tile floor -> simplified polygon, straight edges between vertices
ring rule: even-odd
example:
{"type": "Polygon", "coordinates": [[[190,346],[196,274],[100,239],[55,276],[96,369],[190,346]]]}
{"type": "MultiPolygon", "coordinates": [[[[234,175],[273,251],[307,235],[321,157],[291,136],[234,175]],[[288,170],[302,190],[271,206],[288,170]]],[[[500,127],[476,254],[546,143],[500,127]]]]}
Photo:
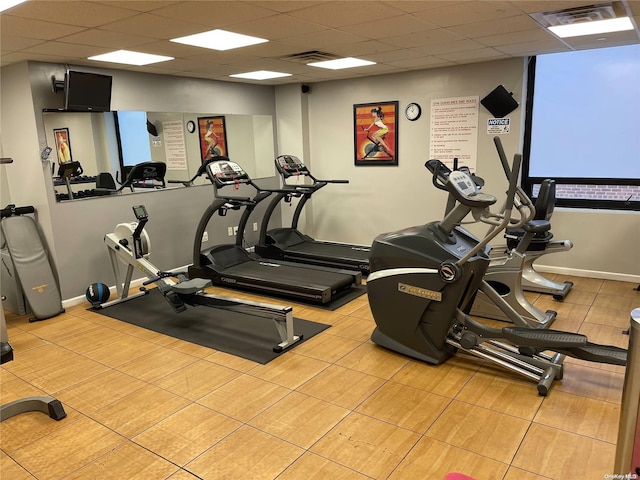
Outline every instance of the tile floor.
{"type": "MultiPolygon", "coordinates": [[[[539,397],[533,383],[489,366],[476,359],[459,355],[439,366],[426,365],[378,347],[368,339],[374,325],[366,295],[333,312],[294,305],[295,316],[333,325],[328,329],[264,366],[126,324],[86,310],[88,305],[73,307],[55,319],[34,323],[8,313],[8,328],[16,359],[0,368],[1,403],[26,396],[48,394],[62,401],[68,417],[57,423],[41,413],[26,413],[0,424],[0,472],[2,479],[192,479],[343,479],[442,480],[450,472],[461,472],[481,480],[600,479],[611,473],[615,454],[624,368],[567,359],[564,379],[556,383],[547,397],[539,397]]],[[[620,334],[628,325],[630,311],[640,305],[640,294],[634,284],[572,277],[575,287],[562,304],[537,293],[527,295],[539,308],[559,311],[553,328],[587,333],[591,340],[626,347],[629,338],[620,334]]]]}

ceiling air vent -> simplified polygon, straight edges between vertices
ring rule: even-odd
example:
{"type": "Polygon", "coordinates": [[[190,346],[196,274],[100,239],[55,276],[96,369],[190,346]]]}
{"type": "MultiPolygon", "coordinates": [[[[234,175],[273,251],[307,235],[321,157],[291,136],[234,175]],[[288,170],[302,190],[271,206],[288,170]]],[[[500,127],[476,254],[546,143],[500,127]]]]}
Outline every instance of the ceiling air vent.
{"type": "Polygon", "coordinates": [[[339,56],[325,52],[315,50],[284,56],[282,59],[299,63],[303,63],[305,64],[330,60],[334,60],[340,58],[339,56]]]}
{"type": "Polygon", "coordinates": [[[626,12],[624,7],[621,2],[612,2],[604,4],[597,4],[559,10],[537,13],[529,15],[544,27],[566,25],[577,23],[590,22],[613,19],[626,16],[626,12]]]}

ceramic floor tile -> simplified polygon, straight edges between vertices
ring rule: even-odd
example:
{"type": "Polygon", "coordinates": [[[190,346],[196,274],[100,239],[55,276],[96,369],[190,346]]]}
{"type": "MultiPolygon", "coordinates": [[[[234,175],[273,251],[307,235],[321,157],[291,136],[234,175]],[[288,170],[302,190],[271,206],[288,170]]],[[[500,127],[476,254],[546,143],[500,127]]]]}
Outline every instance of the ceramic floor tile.
{"type": "Polygon", "coordinates": [[[309,449],[314,453],[359,472],[374,478],[386,478],[395,468],[420,438],[418,434],[357,413],[352,413],[309,449]]]}
{"type": "Polygon", "coordinates": [[[360,372],[336,365],[332,365],[295,390],[348,409],[353,409],[368,397],[384,383],[384,380],[378,377],[360,372]]]}
{"type": "MultiPolygon", "coordinates": [[[[574,284],[571,291],[575,290],[591,292],[599,292],[605,280],[574,276],[568,275],[557,275],[553,281],[560,282],[570,281],[574,284]]],[[[570,292],[565,299],[568,299],[573,292],[570,292]]]]}
{"type": "Polygon", "coordinates": [[[31,384],[12,374],[4,369],[0,369],[0,404],[4,405],[5,404],[24,397],[35,396],[41,396],[45,394],[43,391],[35,387],[31,384]]]}
{"type": "Polygon", "coordinates": [[[365,342],[369,340],[372,333],[375,327],[374,323],[368,320],[365,320],[351,316],[347,316],[332,325],[331,329],[331,334],[348,338],[361,342],[365,342]]]}
{"type": "Polygon", "coordinates": [[[270,480],[275,478],[304,453],[304,450],[289,443],[248,426],[244,426],[225,438],[186,466],[187,470],[202,478],[238,480],[236,479],[270,480]]]}
{"type": "Polygon", "coordinates": [[[618,311],[630,313],[634,308],[638,308],[638,298],[629,296],[599,293],[593,303],[593,307],[605,308],[618,311]]]}
{"type": "Polygon", "coordinates": [[[438,365],[431,365],[421,362],[411,361],[401,370],[391,378],[392,381],[429,391],[434,393],[452,398],[456,396],[475,373],[481,364],[474,359],[460,356],[448,359],[445,363],[438,365]]]}
{"type": "Polygon", "coordinates": [[[312,378],[330,365],[329,363],[323,361],[297,354],[294,352],[287,352],[265,365],[259,365],[250,370],[250,375],[275,383],[290,389],[294,389],[312,378]]]}
{"type": "Polygon", "coordinates": [[[16,358],[12,362],[6,363],[3,367],[24,379],[46,392],[52,393],[78,383],[91,377],[107,371],[108,367],[51,343],[38,348],[30,350],[16,358]]]}
{"type": "Polygon", "coordinates": [[[497,461],[428,437],[423,437],[394,471],[388,480],[444,479],[450,473],[457,472],[481,480],[502,480],[508,465],[497,461]]]}
{"type": "Polygon", "coordinates": [[[76,480],[108,478],[117,479],[155,479],[166,478],[178,470],[177,466],[155,454],[131,442],[127,442],[114,449],[65,478],[65,480],[76,480]]]}
{"type": "Polygon", "coordinates": [[[126,340],[129,336],[126,334],[114,329],[101,326],[95,324],[95,328],[84,331],[71,336],[61,337],[55,342],[77,353],[85,354],[91,351],[108,345],[126,340]]]}
{"type": "Polygon", "coordinates": [[[231,433],[243,424],[200,405],[192,404],[161,421],[133,438],[134,441],[147,449],[176,464],[182,466],[194,459],[213,445],[231,433]]]}
{"type": "Polygon", "coordinates": [[[143,431],[189,404],[188,400],[151,385],[147,385],[91,414],[92,418],[102,423],[106,426],[129,438],[143,431]]]}
{"type": "MultiPolygon", "coordinates": [[[[81,417],[46,436],[38,439],[10,453],[12,458],[40,480],[58,480],[100,457],[125,442],[124,438],[97,422],[81,416],[81,417]]],[[[67,419],[63,419],[59,423],[67,419]]]]}
{"type": "Polygon", "coordinates": [[[308,480],[324,480],[328,479],[335,480],[367,480],[371,478],[355,471],[312,453],[307,452],[297,460],[278,477],[278,480],[297,480],[301,479],[308,480]]]}
{"type": "Polygon", "coordinates": [[[246,375],[234,379],[207,395],[199,399],[198,403],[243,422],[246,422],[277,402],[292,391],[276,384],[246,375]]]}
{"type": "Polygon", "coordinates": [[[361,342],[344,337],[332,335],[325,331],[296,347],[296,353],[318,359],[326,362],[333,363],[352,351],[356,348],[361,345],[361,342]]]}
{"type": "Polygon", "coordinates": [[[372,313],[368,303],[362,306],[351,313],[350,314],[351,317],[360,318],[358,319],[368,320],[372,322],[374,321],[372,313]]]}
{"type": "Polygon", "coordinates": [[[192,474],[191,473],[181,469],[169,477],[167,477],[167,480],[202,480],[198,477],[192,474]]]}
{"type": "Polygon", "coordinates": [[[14,352],[15,357],[19,351],[22,356],[31,349],[41,347],[50,343],[47,341],[42,339],[31,333],[16,329],[8,329],[8,335],[10,340],[10,344],[13,348],[14,352]]]}
{"type": "MultiPolygon", "coordinates": [[[[619,328],[620,329],[628,329],[630,324],[630,312],[627,312],[598,307],[591,307],[585,319],[585,322],[605,325],[619,328]]],[[[639,300],[639,306],[640,304],[640,298],[639,300]]]]}
{"type": "MultiPolygon", "coordinates": [[[[607,345],[611,345],[626,349],[628,348],[628,345],[630,336],[623,333],[623,327],[605,325],[594,323],[584,322],[580,328],[579,333],[586,335],[591,342],[607,345]]],[[[629,324],[625,325],[628,329],[629,324]]]]}
{"type": "Polygon", "coordinates": [[[141,380],[149,382],[154,382],[187,366],[196,362],[198,358],[177,351],[166,348],[155,349],[130,361],[118,366],[118,370],[141,380]]]}
{"type": "Polygon", "coordinates": [[[621,282],[619,281],[605,280],[600,288],[599,293],[623,296],[635,298],[637,302],[640,302],[640,291],[637,291],[638,283],[621,282]]]}
{"type": "Polygon", "coordinates": [[[4,451],[0,451],[0,472],[2,472],[3,477],[13,480],[35,480],[35,478],[28,472],[7,455],[4,451]]]}
{"type": "Polygon", "coordinates": [[[85,353],[87,357],[110,367],[116,368],[139,357],[144,356],[152,351],[162,348],[158,345],[153,343],[136,337],[132,335],[129,335],[117,341],[85,353]]]}
{"type": "Polygon", "coordinates": [[[334,311],[324,310],[311,307],[303,307],[301,308],[294,308],[294,317],[328,325],[332,325],[343,319],[344,315],[341,314],[334,311]]]}
{"type": "Polygon", "coordinates": [[[205,360],[198,360],[154,382],[154,384],[173,393],[187,398],[194,401],[209,393],[240,375],[239,372],[205,360]]]}
{"type": "Polygon", "coordinates": [[[612,403],[581,397],[560,392],[556,392],[546,398],[534,419],[534,422],[548,426],[615,444],[617,440],[618,424],[620,416],[620,406],[612,403]]]}
{"type": "Polygon", "coordinates": [[[565,371],[562,381],[556,382],[551,394],[555,391],[559,391],[580,396],[619,404],[621,400],[622,388],[624,381],[624,375],[579,364],[565,362],[565,371]]]}
{"type": "Polygon", "coordinates": [[[542,476],[534,473],[528,472],[518,468],[514,467],[510,467],[507,472],[503,480],[550,480],[550,477],[542,476]]]}
{"type": "Polygon", "coordinates": [[[214,350],[213,354],[209,348],[209,353],[202,358],[212,362],[232,369],[241,372],[245,372],[249,371],[260,364],[237,356],[214,350]]]}
{"type": "Polygon", "coordinates": [[[615,456],[615,445],[575,434],[533,423],[513,460],[512,466],[556,480],[561,480],[574,478],[597,479],[608,478],[604,476],[612,473],[612,467],[615,456]]]}
{"type": "Polygon", "coordinates": [[[56,392],[56,398],[64,404],[72,407],[89,415],[107,406],[124,398],[137,390],[147,386],[145,382],[115,370],[109,370],[58,392],[56,392]]]}
{"type": "Polygon", "coordinates": [[[510,463],[527,431],[530,425],[529,421],[454,400],[425,434],[426,436],[504,463],[510,463]]]}
{"type": "Polygon", "coordinates": [[[535,383],[524,379],[516,378],[515,374],[511,374],[496,367],[483,366],[469,381],[455,398],[463,402],[486,408],[490,410],[531,420],[535,415],[543,401],[543,397],[538,394],[535,383]]]}
{"type": "Polygon", "coordinates": [[[85,418],[82,414],[63,404],[63,407],[67,416],[59,421],[53,420],[45,413],[38,411],[26,412],[7,419],[0,423],[0,438],[2,450],[10,454],[19,449],[43,438],[59,432],[64,429],[68,428],[70,424],[85,418]]]}
{"type": "Polygon", "coordinates": [[[423,390],[392,382],[388,382],[378,390],[359,406],[355,411],[418,433],[424,433],[451,402],[450,398],[434,394],[423,390]]]}
{"type": "Polygon", "coordinates": [[[378,346],[370,342],[363,344],[336,362],[335,364],[385,379],[389,379],[408,363],[407,357],[401,355],[378,346]]]}
{"type": "Polygon", "coordinates": [[[325,434],[349,413],[349,410],[337,406],[319,399],[297,392],[293,392],[288,395],[249,421],[250,425],[258,429],[303,448],[307,449],[325,434]]]}

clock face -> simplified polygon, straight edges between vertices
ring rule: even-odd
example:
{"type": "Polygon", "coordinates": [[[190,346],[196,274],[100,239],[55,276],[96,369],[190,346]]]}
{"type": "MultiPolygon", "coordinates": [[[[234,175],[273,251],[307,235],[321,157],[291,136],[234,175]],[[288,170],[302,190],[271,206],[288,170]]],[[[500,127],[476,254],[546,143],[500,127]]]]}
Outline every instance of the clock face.
{"type": "Polygon", "coordinates": [[[187,124],[187,129],[189,133],[193,133],[195,130],[195,124],[193,121],[189,121],[187,124]]]}
{"type": "Polygon", "coordinates": [[[408,104],[405,111],[405,115],[408,120],[413,121],[417,120],[420,117],[421,113],[421,106],[416,103],[411,103],[409,104],[408,104]]]}

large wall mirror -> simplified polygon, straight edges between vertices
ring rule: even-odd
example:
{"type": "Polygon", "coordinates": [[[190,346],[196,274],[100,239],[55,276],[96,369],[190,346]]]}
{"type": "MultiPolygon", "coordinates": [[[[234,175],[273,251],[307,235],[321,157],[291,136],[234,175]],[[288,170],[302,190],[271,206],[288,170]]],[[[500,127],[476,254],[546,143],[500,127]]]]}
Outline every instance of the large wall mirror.
{"type": "MultiPolygon", "coordinates": [[[[192,178],[208,155],[221,154],[226,155],[243,167],[253,179],[275,176],[274,163],[275,154],[273,121],[271,115],[236,115],[130,111],[81,113],[77,112],[45,111],[43,115],[48,147],[52,149],[50,156],[54,186],[57,200],[70,200],[69,189],[75,199],[93,196],[90,192],[95,189],[96,180],[108,173],[115,181],[116,188],[124,179],[121,165],[129,166],[148,161],[166,163],[165,188],[179,188],[184,185],[173,181],[183,181],[192,178]],[[78,161],[83,171],[73,171],[73,182],[58,178],[61,172],[60,165],[78,161]]],[[[122,193],[149,191],[149,185],[138,185],[132,189],[123,189],[122,193]]],[[[210,184],[207,178],[202,177],[195,180],[194,185],[210,184]]]]}

